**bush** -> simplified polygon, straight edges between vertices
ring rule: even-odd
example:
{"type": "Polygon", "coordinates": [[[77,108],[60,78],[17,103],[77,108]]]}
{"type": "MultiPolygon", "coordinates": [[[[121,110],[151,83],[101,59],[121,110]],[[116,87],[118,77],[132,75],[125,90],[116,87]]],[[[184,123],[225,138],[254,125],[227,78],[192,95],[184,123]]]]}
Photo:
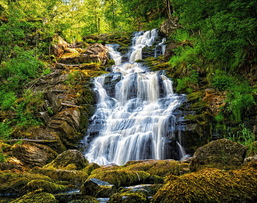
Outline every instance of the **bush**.
{"type": "Polygon", "coordinates": [[[227,74],[227,73],[223,71],[217,70],[212,78],[211,81],[213,87],[221,91],[223,91],[227,90],[233,86],[234,83],[235,85],[236,79],[236,78],[227,74]]]}
{"type": "Polygon", "coordinates": [[[256,104],[255,99],[253,95],[254,94],[254,90],[248,83],[244,82],[233,86],[228,90],[230,90],[227,95],[227,111],[232,113],[233,117],[236,122],[240,122],[241,120],[242,115],[244,112],[249,110],[256,104]]]}

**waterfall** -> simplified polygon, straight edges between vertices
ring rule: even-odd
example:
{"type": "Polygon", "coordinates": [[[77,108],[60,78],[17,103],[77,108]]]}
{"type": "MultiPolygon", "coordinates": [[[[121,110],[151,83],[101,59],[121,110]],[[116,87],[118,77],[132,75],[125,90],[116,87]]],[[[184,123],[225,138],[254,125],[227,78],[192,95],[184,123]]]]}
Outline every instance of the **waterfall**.
{"type": "Polygon", "coordinates": [[[174,140],[175,144],[173,148],[178,151],[179,157],[173,157],[179,159],[186,154],[180,142],[175,138],[176,116],[172,114],[182,103],[185,99],[185,95],[178,95],[173,92],[172,81],[165,76],[164,72],[152,72],[135,61],[142,58],[142,51],[145,46],[152,46],[159,35],[156,29],[150,31],[136,33],[132,40],[132,47],[130,53],[129,62],[121,63],[122,56],[117,50],[117,45],[107,45],[110,55],[115,62],[111,73],[95,78],[94,83],[98,98],[95,114],[91,117],[91,124],[85,138],[89,145],[85,155],[89,162],[94,162],[100,165],[106,165],[112,163],[121,165],[130,160],[153,159],[163,159],[172,157],[171,151],[167,149],[170,144],[170,140],[174,140]]]}

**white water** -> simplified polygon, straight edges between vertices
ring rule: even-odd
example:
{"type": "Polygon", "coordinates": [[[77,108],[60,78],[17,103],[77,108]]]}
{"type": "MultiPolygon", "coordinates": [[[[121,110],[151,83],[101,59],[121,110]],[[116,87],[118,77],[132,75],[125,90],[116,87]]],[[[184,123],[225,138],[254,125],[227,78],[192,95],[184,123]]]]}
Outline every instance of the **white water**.
{"type": "MultiPolygon", "coordinates": [[[[172,82],[162,72],[151,72],[134,61],[142,58],[142,51],[143,47],[152,45],[158,36],[156,30],[136,33],[133,39],[133,44],[129,59],[129,63],[121,63],[122,57],[111,44],[107,46],[111,56],[115,62],[115,66],[113,66],[112,81],[117,81],[118,77],[120,79],[115,86],[115,94],[110,95],[110,91],[106,87],[106,80],[110,75],[104,75],[96,78],[94,82],[96,91],[98,95],[98,101],[96,111],[92,118],[91,129],[98,129],[99,135],[89,144],[90,146],[85,155],[89,162],[94,162],[100,165],[106,165],[112,163],[121,165],[130,160],[153,159],[163,159],[167,157],[165,149],[167,142],[167,137],[174,137],[174,131],[176,122],[176,118],[173,114],[174,110],[181,105],[184,96],[179,96],[173,92],[172,82]]],[[[183,147],[177,141],[179,153],[184,156],[183,147]]],[[[85,137],[88,139],[89,135],[85,137]]]]}

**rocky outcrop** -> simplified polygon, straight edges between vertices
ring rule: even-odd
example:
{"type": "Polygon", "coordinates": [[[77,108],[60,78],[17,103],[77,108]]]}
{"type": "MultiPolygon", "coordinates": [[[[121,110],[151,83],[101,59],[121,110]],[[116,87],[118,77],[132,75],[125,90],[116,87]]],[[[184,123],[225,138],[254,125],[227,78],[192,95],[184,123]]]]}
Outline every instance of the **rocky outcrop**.
{"type": "Polygon", "coordinates": [[[17,144],[12,147],[12,150],[11,154],[19,160],[25,165],[29,167],[38,166],[42,166],[44,165],[53,159],[57,156],[57,152],[56,152],[52,149],[49,147],[45,145],[35,143],[31,143],[29,144],[17,144]]]}
{"type": "Polygon", "coordinates": [[[50,163],[43,167],[46,168],[51,168],[62,169],[69,168],[73,167],[73,169],[78,170],[85,168],[88,163],[88,162],[82,153],[76,150],[67,150],[60,154],[50,163]]]}
{"type": "Polygon", "coordinates": [[[204,168],[208,168],[212,167],[222,169],[234,169],[239,167],[243,164],[246,153],[247,148],[244,146],[227,139],[218,139],[220,140],[213,141],[197,149],[191,161],[190,168],[193,172],[194,171],[204,168]]]}
{"type": "MultiPolygon", "coordinates": [[[[30,89],[31,93],[36,95],[40,95],[40,105],[36,105],[35,111],[33,115],[42,121],[40,125],[24,128],[17,128],[13,134],[13,140],[7,140],[12,146],[15,142],[20,141],[19,145],[15,145],[11,147],[6,148],[5,153],[10,157],[2,167],[17,169],[11,162],[15,161],[22,168],[31,168],[35,166],[43,166],[49,163],[59,154],[68,149],[73,149],[79,147],[78,141],[82,139],[90,117],[94,108],[95,96],[92,90],[90,81],[92,77],[98,76],[100,74],[104,73],[102,65],[107,64],[109,59],[106,47],[100,44],[95,44],[90,46],[86,49],[73,47],[66,42],[61,38],[57,38],[55,48],[55,53],[58,61],[68,62],[65,55],[69,55],[69,59],[72,64],[57,63],[53,64],[51,73],[40,77],[27,84],[26,88],[30,89]],[[85,61],[77,61],[77,59],[85,57],[85,61]]],[[[75,164],[76,169],[82,167],[75,164]]]]}
{"type": "Polygon", "coordinates": [[[66,53],[62,55],[58,61],[58,62],[66,64],[75,64],[88,63],[92,62],[99,63],[102,65],[106,65],[108,62],[109,58],[108,53],[108,49],[104,46],[101,44],[97,44],[99,43],[95,44],[94,44],[86,48],[85,50],[81,49],[79,51],[81,52],[66,53]]]}

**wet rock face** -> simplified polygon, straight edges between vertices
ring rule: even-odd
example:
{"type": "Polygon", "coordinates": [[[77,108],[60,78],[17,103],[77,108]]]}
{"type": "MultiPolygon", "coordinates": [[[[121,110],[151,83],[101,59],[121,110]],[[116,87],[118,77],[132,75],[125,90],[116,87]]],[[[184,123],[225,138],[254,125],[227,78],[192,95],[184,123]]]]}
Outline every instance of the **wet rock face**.
{"type": "Polygon", "coordinates": [[[77,170],[83,169],[88,163],[88,162],[84,156],[80,151],[76,150],[67,150],[60,154],[50,163],[43,168],[50,168],[63,169],[67,167],[69,167],[69,165],[72,165],[73,168],[77,170]]]}
{"type": "Polygon", "coordinates": [[[107,94],[111,97],[115,97],[115,87],[117,83],[121,80],[121,74],[119,73],[109,73],[105,78],[104,84],[104,88],[106,89],[107,94]]]}
{"type": "Polygon", "coordinates": [[[82,186],[81,189],[81,191],[83,195],[87,195],[97,197],[108,197],[115,193],[116,192],[116,188],[111,184],[107,182],[105,182],[95,178],[93,178],[86,181],[85,182],[82,186]]]}
{"type": "Polygon", "coordinates": [[[243,164],[246,153],[247,148],[244,146],[227,139],[221,139],[219,140],[213,141],[197,149],[191,162],[190,168],[193,172],[194,171],[204,168],[213,167],[223,169],[232,169],[240,167],[243,164]]]}

